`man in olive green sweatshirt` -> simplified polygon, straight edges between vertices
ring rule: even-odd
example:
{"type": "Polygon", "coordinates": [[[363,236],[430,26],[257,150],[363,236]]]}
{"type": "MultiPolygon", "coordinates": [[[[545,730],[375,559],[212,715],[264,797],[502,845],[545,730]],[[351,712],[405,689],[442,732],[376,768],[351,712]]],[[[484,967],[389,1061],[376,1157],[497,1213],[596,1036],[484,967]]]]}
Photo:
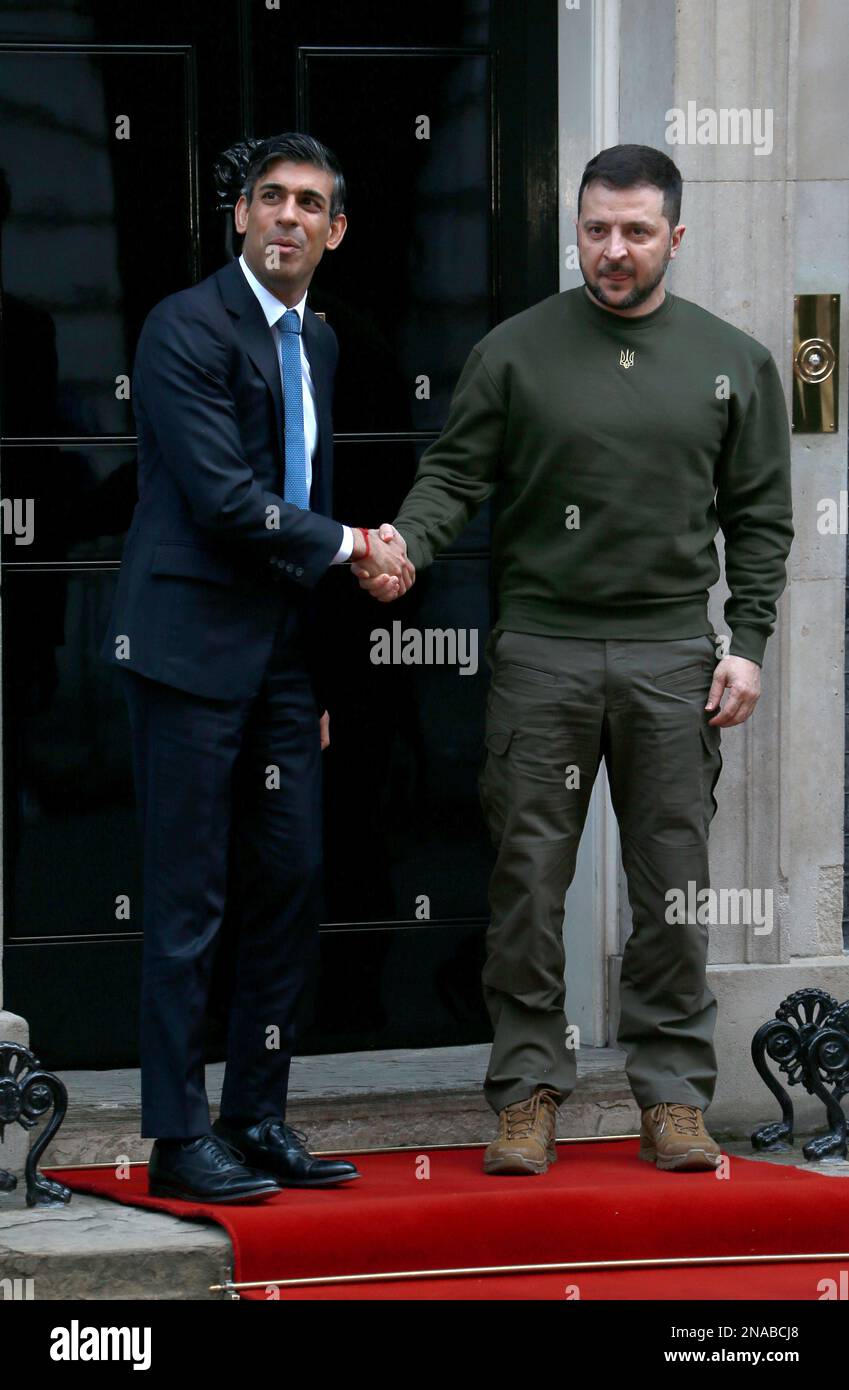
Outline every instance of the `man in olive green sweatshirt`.
{"type": "MultiPolygon", "coordinates": [[[[393,524],[415,569],[425,567],[460,534],[487,496],[494,495],[492,547],[498,613],[487,652],[493,675],[488,701],[481,800],[498,854],[490,885],[491,918],[482,984],[495,1035],[483,1090],[500,1123],[483,1161],[487,1173],[543,1173],[554,1159],[556,1110],[576,1085],[574,1035],[564,1016],[563,907],[598,767],[605,758],[634,922],[622,957],[619,1044],[626,1049],[628,1078],[642,1114],[639,1156],[675,1172],[716,1167],[721,1152],[703,1124],[715,1087],[715,999],[706,982],[709,829],[721,765],[720,729],[748,720],[760,695],[760,666],[786,580],[785,565],[793,537],[788,420],[778,371],[769,350],[751,336],[664,288],[664,275],[682,242],[680,173],[666,154],[645,146],[621,145],[597,154],[583,172],[576,223],[584,286],[554,295],[497,326],[472,349],[456,387],[445,429],[422,457],[415,481],[393,524]],[[719,526],[724,535],[730,641],[713,637],[706,599],[720,572],[714,538],[719,526]]],[[[405,590],[399,581],[355,565],[362,586],[386,602],[405,590]]]]}

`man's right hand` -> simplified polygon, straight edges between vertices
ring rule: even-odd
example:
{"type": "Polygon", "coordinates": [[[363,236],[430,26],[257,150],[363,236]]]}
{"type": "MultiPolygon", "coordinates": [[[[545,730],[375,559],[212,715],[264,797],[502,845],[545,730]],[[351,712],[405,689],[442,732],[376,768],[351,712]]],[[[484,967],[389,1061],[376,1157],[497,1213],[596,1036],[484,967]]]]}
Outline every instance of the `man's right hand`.
{"type": "Polygon", "coordinates": [[[415,569],[407,556],[406,543],[397,531],[389,524],[385,522],[378,531],[369,530],[369,555],[365,554],[366,546],[361,529],[354,530],[354,549],[352,553],[352,573],[359,579],[361,587],[367,590],[376,598],[385,603],[405,594],[415,581],[415,569]]]}

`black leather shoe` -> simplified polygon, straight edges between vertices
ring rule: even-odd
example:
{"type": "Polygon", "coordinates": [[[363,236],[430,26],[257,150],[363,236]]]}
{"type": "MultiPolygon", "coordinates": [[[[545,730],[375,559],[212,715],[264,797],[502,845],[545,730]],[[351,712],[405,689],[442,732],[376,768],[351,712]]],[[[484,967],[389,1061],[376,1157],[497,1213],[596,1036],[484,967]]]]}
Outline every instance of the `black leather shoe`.
{"type": "Polygon", "coordinates": [[[266,1172],[257,1171],[244,1163],[244,1154],[217,1136],[207,1134],[173,1148],[162,1148],[155,1142],[148,1162],[148,1192],[152,1195],[208,1202],[241,1202],[261,1199],[279,1193],[280,1185],[266,1172]]]}
{"type": "Polygon", "coordinates": [[[219,1118],[212,1124],[213,1133],[240,1148],[255,1167],[270,1172],[282,1187],[318,1187],[347,1181],[361,1176],[354,1164],[346,1160],[329,1160],[319,1159],[309,1154],[305,1146],[306,1135],[274,1117],[266,1117],[248,1128],[237,1127],[219,1118]]]}

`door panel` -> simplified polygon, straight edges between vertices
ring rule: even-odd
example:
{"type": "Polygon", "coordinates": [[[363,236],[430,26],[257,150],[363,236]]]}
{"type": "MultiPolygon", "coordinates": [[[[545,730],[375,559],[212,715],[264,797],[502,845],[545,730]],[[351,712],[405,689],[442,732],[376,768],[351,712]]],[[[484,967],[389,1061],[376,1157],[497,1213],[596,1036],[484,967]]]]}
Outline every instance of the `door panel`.
{"type": "Polygon", "coordinates": [[[19,322],[9,326],[10,345],[16,347],[23,330],[43,361],[50,343],[55,353],[55,392],[49,404],[43,401],[41,371],[32,371],[26,356],[14,352],[2,399],[6,435],[94,436],[135,433],[129,398],[116,395],[116,378],[126,373],[141,323],[152,304],[192,279],[192,243],[173,234],[174,226],[190,226],[191,134],[188,109],[189,52],[140,53],[79,51],[57,53],[0,51],[0,83],[7,124],[0,157],[8,186],[8,211],[3,230],[3,282],[6,314],[10,305],[19,322]],[[149,121],[138,115],[149,89],[157,90],[170,121],[149,121]],[[160,179],[169,191],[168,199],[152,199],[145,212],[140,190],[154,189],[160,179]]]}
{"type": "MultiPolygon", "coordinates": [[[[306,128],[318,131],[339,157],[351,190],[344,252],[325,258],[320,291],[332,322],[334,299],[360,315],[400,379],[403,388],[378,405],[380,430],[439,430],[469,347],[493,326],[491,271],[490,64],[487,56],[378,52],[300,51],[300,105],[306,128]]],[[[356,389],[348,388],[334,419],[341,432],[373,429],[363,409],[351,409],[352,402],[368,402],[374,391],[374,359],[371,351],[343,351],[346,375],[356,374],[356,389]]]]}

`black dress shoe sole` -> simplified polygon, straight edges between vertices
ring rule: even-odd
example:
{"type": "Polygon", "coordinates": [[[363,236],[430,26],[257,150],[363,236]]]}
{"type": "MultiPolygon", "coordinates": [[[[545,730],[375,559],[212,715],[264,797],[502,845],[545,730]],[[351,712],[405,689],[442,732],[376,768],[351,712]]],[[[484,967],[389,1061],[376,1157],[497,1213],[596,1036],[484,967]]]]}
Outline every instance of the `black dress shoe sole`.
{"type": "MultiPolygon", "coordinates": [[[[359,1172],[341,1176],[325,1177],[314,1179],[286,1179],[272,1170],[267,1169],[281,1187],[319,1187],[335,1185],[363,1177],[359,1172]]],[[[255,1161],[253,1166],[260,1166],[255,1161]]]]}
{"type": "Polygon", "coordinates": [[[252,1190],[234,1195],[227,1195],[207,1194],[181,1189],[160,1183],[152,1183],[148,1182],[148,1195],[206,1203],[228,1203],[253,1202],[277,1195],[279,1188],[273,1189],[252,1190]]]}

